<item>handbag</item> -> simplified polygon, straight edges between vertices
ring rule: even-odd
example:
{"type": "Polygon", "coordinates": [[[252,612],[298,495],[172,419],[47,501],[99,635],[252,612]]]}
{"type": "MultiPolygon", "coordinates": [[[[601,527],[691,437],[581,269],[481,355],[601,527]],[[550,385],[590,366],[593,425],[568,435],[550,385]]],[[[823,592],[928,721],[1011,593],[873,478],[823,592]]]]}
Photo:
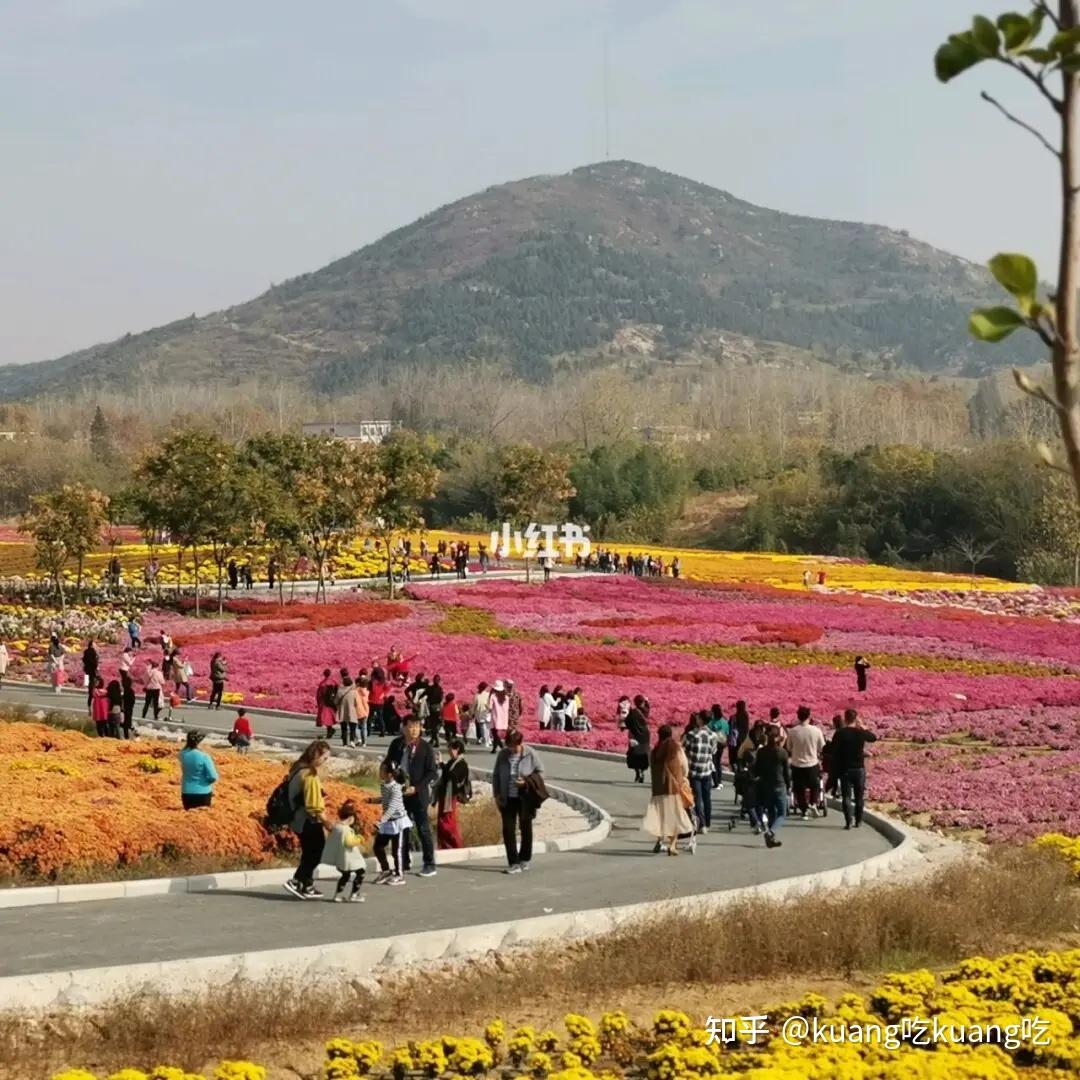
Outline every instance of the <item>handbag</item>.
{"type": "Polygon", "coordinates": [[[685,809],[691,809],[694,805],[694,801],[693,792],[688,780],[684,778],[680,780],[675,775],[669,768],[667,771],[671,784],[675,788],[675,792],[681,800],[685,809]]]}
{"type": "Polygon", "coordinates": [[[228,733],[227,738],[228,743],[233,746],[236,746],[239,737],[238,736],[237,731],[233,730],[228,733]]]}

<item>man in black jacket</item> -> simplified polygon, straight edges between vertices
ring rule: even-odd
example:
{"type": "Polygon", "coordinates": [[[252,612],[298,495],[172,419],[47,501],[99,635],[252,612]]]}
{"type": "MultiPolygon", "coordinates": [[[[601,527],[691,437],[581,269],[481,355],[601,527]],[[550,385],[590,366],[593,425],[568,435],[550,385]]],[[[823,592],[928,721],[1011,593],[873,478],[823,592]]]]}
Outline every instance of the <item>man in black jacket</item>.
{"type": "MultiPolygon", "coordinates": [[[[429,818],[429,807],[431,803],[431,787],[438,776],[435,754],[430,744],[421,738],[421,725],[419,719],[410,715],[404,722],[404,734],[391,741],[387,756],[388,760],[406,773],[406,781],[403,792],[405,808],[419,836],[423,859],[420,877],[433,877],[436,873],[434,847],[429,818]]],[[[405,869],[409,869],[409,851],[403,852],[405,869]]]]}
{"type": "Polygon", "coordinates": [[[834,734],[830,748],[830,775],[839,775],[845,820],[845,829],[861,827],[866,779],[865,762],[865,745],[876,741],[877,737],[874,733],[862,727],[855,709],[847,709],[844,714],[842,727],[834,734]]]}

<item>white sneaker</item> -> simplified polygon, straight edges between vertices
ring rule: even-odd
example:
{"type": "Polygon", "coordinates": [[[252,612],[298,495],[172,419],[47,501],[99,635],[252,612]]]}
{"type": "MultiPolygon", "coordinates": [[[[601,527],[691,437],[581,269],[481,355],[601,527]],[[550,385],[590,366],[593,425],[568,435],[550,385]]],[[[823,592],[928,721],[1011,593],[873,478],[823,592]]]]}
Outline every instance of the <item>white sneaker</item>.
{"type": "Polygon", "coordinates": [[[709,826],[703,826],[700,830],[700,834],[703,835],[708,834],[709,830],[709,826]]]}
{"type": "Polygon", "coordinates": [[[349,903],[362,903],[366,901],[366,895],[358,892],[353,892],[349,898],[349,903]]]}
{"type": "Polygon", "coordinates": [[[808,812],[808,816],[812,819],[816,819],[820,816],[816,807],[811,807],[808,812]]]}
{"type": "Polygon", "coordinates": [[[516,875],[522,873],[521,865],[514,864],[504,869],[503,873],[509,875],[516,875]]]}
{"type": "Polygon", "coordinates": [[[345,902],[345,895],[341,892],[336,892],[332,899],[332,902],[337,903],[341,903],[345,902]]]}
{"type": "Polygon", "coordinates": [[[402,876],[395,875],[391,877],[384,883],[389,886],[402,886],[406,884],[406,879],[402,876]]]}
{"type": "Polygon", "coordinates": [[[373,882],[374,885],[386,884],[394,875],[389,871],[380,871],[375,878],[373,882]]]}

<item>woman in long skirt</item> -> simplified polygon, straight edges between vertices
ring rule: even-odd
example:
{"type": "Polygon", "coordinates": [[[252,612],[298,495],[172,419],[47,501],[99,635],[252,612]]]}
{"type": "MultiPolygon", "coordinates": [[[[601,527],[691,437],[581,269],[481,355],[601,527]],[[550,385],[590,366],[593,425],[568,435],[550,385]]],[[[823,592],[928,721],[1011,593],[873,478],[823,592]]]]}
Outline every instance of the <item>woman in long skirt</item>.
{"type": "Polygon", "coordinates": [[[695,826],[687,810],[693,799],[688,779],[688,766],[684,751],[678,741],[672,737],[672,727],[664,724],[659,730],[659,741],[650,756],[652,796],[642,824],[643,830],[654,836],[671,857],[678,854],[677,840],[680,835],[693,834],[695,826]]]}
{"type": "Polygon", "coordinates": [[[435,790],[435,801],[437,808],[437,845],[439,849],[452,849],[464,847],[457,817],[458,801],[467,802],[471,796],[471,784],[468,764],[464,757],[464,742],[459,738],[452,738],[449,743],[449,758],[442,766],[442,772],[435,790]]]}

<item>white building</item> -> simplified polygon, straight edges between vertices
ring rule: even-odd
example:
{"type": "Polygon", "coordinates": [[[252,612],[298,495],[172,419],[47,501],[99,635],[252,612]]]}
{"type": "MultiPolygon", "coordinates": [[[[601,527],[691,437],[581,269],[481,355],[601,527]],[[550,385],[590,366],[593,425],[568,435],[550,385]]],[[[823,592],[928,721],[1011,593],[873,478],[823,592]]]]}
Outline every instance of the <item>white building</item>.
{"type": "Polygon", "coordinates": [[[351,445],[368,444],[380,444],[398,425],[398,421],[384,420],[376,420],[350,423],[324,422],[304,423],[302,433],[306,436],[328,436],[351,445]]]}

